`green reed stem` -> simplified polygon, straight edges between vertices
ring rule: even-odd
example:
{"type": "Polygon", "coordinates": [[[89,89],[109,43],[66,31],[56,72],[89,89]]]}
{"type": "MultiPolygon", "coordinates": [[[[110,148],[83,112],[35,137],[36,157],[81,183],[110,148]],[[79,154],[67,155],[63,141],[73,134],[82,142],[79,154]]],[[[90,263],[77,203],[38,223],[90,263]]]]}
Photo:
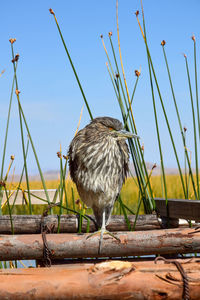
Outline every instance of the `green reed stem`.
{"type": "MultiPolygon", "coordinates": [[[[10,115],[12,103],[13,95],[15,80],[15,76],[13,76],[13,80],[11,89],[11,93],[10,97],[8,113],[7,118],[6,130],[5,134],[4,143],[2,159],[1,172],[0,176],[0,180],[4,179],[3,178],[4,166],[5,161],[5,157],[7,142],[8,131],[10,118],[10,115]]],[[[1,206],[3,197],[2,186],[0,186],[0,215],[2,215],[2,210],[1,206]]],[[[16,67],[17,69],[17,65],[16,63],[16,67]]]]}
{"type": "Polygon", "coordinates": [[[155,82],[157,90],[162,108],[166,123],[170,137],[176,160],[178,168],[182,186],[185,197],[186,197],[186,193],[185,186],[179,160],[177,153],[176,147],[174,141],[171,129],[166,112],[163,101],[162,96],[160,90],[155,72],[155,71],[151,57],[147,42],[145,24],[144,13],[142,13],[143,17],[143,21],[144,35],[144,40],[146,47],[147,54],[151,68],[155,82]]]}
{"type": "Polygon", "coordinates": [[[66,52],[70,63],[75,76],[79,87],[83,97],[85,103],[89,114],[91,119],[93,119],[93,117],[88,103],[85,95],[81,84],[75,68],[70,55],[65,42],[60,28],[56,17],[54,13],[53,14],[54,18],[56,23],[59,34],[66,52]]]}
{"type": "Polygon", "coordinates": [[[57,231],[59,234],[60,230],[60,219],[61,215],[63,212],[62,206],[63,204],[63,171],[62,156],[60,152],[60,158],[59,156],[60,162],[60,202],[59,200],[60,204],[60,209],[58,217],[58,229],[57,231]]]}
{"type": "Polygon", "coordinates": [[[73,187],[71,187],[72,201],[74,211],[75,209],[75,203],[74,192],[73,187]]]}
{"type": "Polygon", "coordinates": [[[12,234],[14,234],[14,229],[12,217],[12,213],[10,205],[9,198],[6,186],[4,188],[7,201],[6,204],[7,202],[9,212],[10,220],[12,234]]]}
{"type": "MultiPolygon", "coordinates": [[[[144,206],[146,213],[152,211],[152,204],[150,200],[151,199],[146,200],[145,193],[144,189],[145,181],[143,177],[143,173],[141,169],[142,167],[142,166],[139,159],[137,150],[135,149],[134,142],[132,139],[128,139],[129,144],[133,162],[135,168],[136,176],[138,182],[139,190],[140,190],[144,200],[144,206]]],[[[125,120],[125,116],[124,107],[121,98],[120,90],[118,81],[116,79],[116,85],[118,93],[118,95],[117,99],[120,106],[123,119],[124,122],[125,120]]],[[[127,124],[126,125],[126,129],[129,130],[129,128],[127,124]]]]}
{"type": "Polygon", "coordinates": [[[149,57],[148,59],[148,65],[149,69],[150,81],[152,96],[153,103],[154,115],[156,128],[158,144],[159,148],[160,158],[162,174],[163,183],[162,187],[164,187],[164,197],[167,204],[167,188],[166,181],[165,170],[164,166],[162,150],[160,137],[158,121],[157,114],[156,106],[155,101],[154,91],[152,77],[151,68],[149,60],[149,57]]]}
{"type": "Polygon", "coordinates": [[[200,112],[199,105],[198,90],[198,84],[197,71],[197,67],[196,52],[196,41],[194,37],[194,58],[195,74],[195,80],[196,96],[196,100],[197,114],[198,126],[199,138],[199,142],[200,140],[200,112]]]}
{"type": "Polygon", "coordinates": [[[115,52],[113,45],[111,36],[109,36],[110,43],[111,47],[114,60],[117,71],[117,73],[119,76],[119,80],[122,93],[125,105],[127,110],[128,110],[128,105],[127,100],[126,98],[124,89],[120,74],[118,65],[115,52]]]}
{"type": "MultiPolygon", "coordinates": [[[[161,166],[162,174],[163,178],[164,192],[165,199],[167,205],[167,187],[166,182],[165,171],[164,167],[162,150],[160,138],[160,137],[157,114],[155,100],[154,91],[152,77],[152,75],[151,68],[153,72],[153,66],[152,66],[150,54],[148,50],[147,39],[146,33],[145,20],[144,16],[143,7],[142,8],[143,25],[144,33],[144,38],[146,49],[147,55],[148,65],[150,80],[151,90],[153,103],[154,115],[156,127],[157,137],[159,149],[161,166]]],[[[156,79],[155,77],[154,75],[154,79],[156,79]]],[[[141,3],[142,5],[142,2],[141,3]]]]}
{"type": "MultiPolygon", "coordinates": [[[[6,130],[5,134],[4,143],[2,159],[1,172],[0,178],[2,181],[3,177],[4,165],[5,159],[5,155],[7,143],[8,129],[9,127],[10,115],[12,103],[13,95],[15,80],[15,76],[13,76],[12,86],[11,89],[11,93],[10,97],[8,113],[7,118],[6,130]]],[[[16,70],[17,68],[17,63],[16,65],[16,70]]]]}
{"type": "MultiPolygon", "coordinates": [[[[22,145],[23,156],[24,162],[25,172],[27,188],[28,192],[29,210],[30,214],[32,214],[32,208],[31,203],[30,190],[29,181],[27,165],[25,151],[24,135],[23,131],[22,118],[21,111],[18,103],[18,109],[20,124],[21,139],[22,145]]],[[[16,89],[18,92],[18,84],[16,70],[16,66],[14,60],[14,52],[13,45],[11,42],[11,47],[13,62],[14,74],[16,89]]],[[[17,98],[19,104],[19,95],[20,94],[16,93],[17,98]]]]}
{"type": "MultiPolygon", "coordinates": [[[[135,92],[138,81],[138,78],[137,78],[134,89],[132,95],[131,100],[131,104],[128,106],[124,90],[121,78],[117,61],[114,48],[110,34],[109,36],[110,42],[114,60],[115,61],[115,65],[119,76],[118,76],[123,96],[125,103],[126,108],[128,112],[131,110],[131,106],[132,102],[135,92]]],[[[142,151],[141,150],[141,146],[139,140],[138,140],[134,142],[136,143],[135,144],[137,156],[138,157],[137,162],[140,166],[140,171],[142,174],[142,179],[143,185],[145,182],[143,170],[144,169],[145,174],[146,178],[148,178],[148,174],[142,151]]],[[[134,120],[133,121],[131,117],[129,114],[129,118],[124,115],[124,105],[123,108],[123,113],[122,115],[125,126],[124,124],[124,126],[125,128],[127,124],[127,120],[129,119],[131,126],[131,130],[137,134],[137,131],[134,120]]],[[[153,195],[151,187],[149,183],[149,188],[151,196],[151,199],[153,199],[153,195]]],[[[156,204],[154,202],[152,206],[152,204],[149,197],[150,206],[152,207],[156,204]]],[[[118,101],[120,105],[121,111],[122,109],[122,104],[121,106],[122,101],[118,101]]],[[[119,91],[119,86],[118,89],[119,91]]]]}
{"type": "Polygon", "coordinates": [[[32,138],[30,132],[29,128],[28,127],[26,119],[21,105],[19,97],[17,97],[18,103],[22,117],[24,121],[24,122],[28,135],[32,148],[35,158],[38,169],[43,186],[48,203],[50,203],[50,201],[48,193],[45,182],[41,168],[39,162],[37,155],[32,138]]]}
{"type": "Polygon", "coordinates": [[[128,219],[125,207],[120,195],[119,194],[118,200],[120,204],[120,206],[122,210],[125,220],[127,224],[129,232],[131,229],[131,225],[129,219],[128,219]]]}
{"type": "Polygon", "coordinates": [[[142,201],[142,197],[140,195],[140,191],[138,197],[138,203],[139,201],[137,208],[137,210],[135,216],[135,220],[133,226],[131,230],[134,231],[136,226],[136,223],[138,218],[139,212],[141,205],[142,201]]]}
{"type": "MultiPolygon", "coordinates": [[[[132,101],[133,103],[134,96],[138,82],[139,78],[139,75],[136,79],[136,80],[133,91],[131,98],[131,107],[132,105],[132,101]]],[[[125,119],[124,127],[126,127],[127,119],[128,121],[130,111],[130,107],[128,107],[127,113],[125,119]]]]}
{"type": "MultiPolygon", "coordinates": [[[[25,166],[24,164],[23,167],[22,172],[21,174],[17,189],[16,190],[15,197],[13,201],[13,203],[11,209],[11,214],[14,208],[15,203],[18,195],[19,189],[19,188],[21,185],[21,184],[23,177],[25,166]]],[[[25,154],[27,159],[28,150],[29,146],[29,138],[27,142],[26,152],[25,154]]]]}
{"type": "Polygon", "coordinates": [[[196,176],[197,194],[197,198],[200,199],[199,179],[198,161],[198,155],[197,144],[196,129],[196,125],[195,116],[194,107],[192,91],[190,77],[188,64],[186,55],[184,55],[185,58],[186,68],[188,80],[190,94],[191,104],[192,111],[193,123],[194,138],[195,154],[195,160],[196,172],[196,176]]]}
{"type": "MultiPolygon", "coordinates": [[[[183,127],[182,126],[179,112],[177,104],[175,95],[173,86],[170,72],[169,67],[165,50],[164,45],[162,45],[163,52],[165,61],[168,74],[171,90],[174,103],[177,117],[181,134],[184,148],[185,156],[187,160],[189,170],[189,174],[190,174],[193,186],[193,189],[196,196],[196,189],[192,170],[191,165],[188,154],[186,146],[186,144],[183,127]]],[[[186,190],[185,199],[188,199],[188,195],[187,184],[186,182],[186,190]]]]}
{"type": "MultiPolygon", "coordinates": [[[[67,167],[67,159],[66,159],[63,172],[63,187],[65,195],[66,206],[66,210],[68,207],[68,200],[66,186],[65,182],[67,167]]],[[[68,214],[68,211],[67,212],[68,214]]]]}

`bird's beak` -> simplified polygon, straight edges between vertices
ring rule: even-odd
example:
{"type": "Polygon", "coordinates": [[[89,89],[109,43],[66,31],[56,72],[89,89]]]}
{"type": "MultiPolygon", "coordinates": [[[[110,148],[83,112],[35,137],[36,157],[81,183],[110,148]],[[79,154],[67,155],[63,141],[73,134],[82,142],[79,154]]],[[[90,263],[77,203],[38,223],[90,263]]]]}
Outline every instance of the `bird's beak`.
{"type": "Polygon", "coordinates": [[[139,138],[137,139],[141,138],[137,135],[132,133],[125,130],[119,130],[121,131],[117,131],[117,135],[120,137],[125,138],[139,138]]]}

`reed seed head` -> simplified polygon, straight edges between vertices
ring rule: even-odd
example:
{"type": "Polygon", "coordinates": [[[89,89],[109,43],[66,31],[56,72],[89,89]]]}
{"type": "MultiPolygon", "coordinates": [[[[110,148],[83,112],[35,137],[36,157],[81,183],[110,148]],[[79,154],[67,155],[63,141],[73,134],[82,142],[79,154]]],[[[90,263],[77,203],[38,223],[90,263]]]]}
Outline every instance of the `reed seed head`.
{"type": "Polygon", "coordinates": [[[61,154],[62,153],[58,151],[57,154],[58,158],[62,158],[61,154]]]}
{"type": "Polygon", "coordinates": [[[144,145],[142,145],[141,148],[142,151],[144,151],[144,145]]]}
{"type": "Polygon", "coordinates": [[[155,162],[153,166],[152,165],[152,170],[156,168],[157,166],[157,164],[155,162]]]}
{"type": "Polygon", "coordinates": [[[138,9],[135,13],[136,17],[139,15],[139,11],[138,9]]]}
{"type": "Polygon", "coordinates": [[[82,204],[80,200],[81,199],[77,199],[75,202],[76,206],[77,204],[80,210],[82,209],[82,204]]]}
{"type": "Polygon", "coordinates": [[[119,78],[119,74],[117,72],[115,75],[117,79],[119,78]]]}
{"type": "Polygon", "coordinates": [[[193,33],[192,37],[191,37],[194,42],[196,42],[196,39],[194,34],[193,33]]]}
{"type": "Polygon", "coordinates": [[[109,37],[113,36],[112,35],[112,31],[111,31],[108,33],[109,37]]]}
{"type": "Polygon", "coordinates": [[[63,158],[66,160],[68,160],[68,156],[64,155],[63,154],[63,158]]]}
{"type": "Polygon", "coordinates": [[[19,59],[19,54],[16,54],[14,60],[13,58],[11,62],[13,63],[18,61],[19,59]]]}
{"type": "Polygon", "coordinates": [[[15,93],[17,96],[20,94],[20,91],[17,89],[16,88],[15,93]]]}
{"type": "Polygon", "coordinates": [[[183,54],[184,58],[187,58],[186,54],[183,54]]]}
{"type": "Polygon", "coordinates": [[[6,187],[6,183],[4,181],[0,181],[0,186],[5,187],[6,187]]]}
{"type": "Polygon", "coordinates": [[[186,130],[188,129],[184,126],[183,130],[184,128],[184,132],[188,131],[186,130]]]}
{"type": "Polygon", "coordinates": [[[15,157],[14,155],[11,155],[10,159],[13,161],[14,161],[15,157]]]}
{"type": "Polygon", "coordinates": [[[166,42],[165,40],[162,40],[161,45],[164,46],[165,46],[166,42]]]}
{"type": "Polygon", "coordinates": [[[55,16],[55,14],[53,10],[53,9],[50,8],[49,11],[51,14],[55,16]]]}
{"type": "Polygon", "coordinates": [[[75,204],[79,205],[80,201],[80,199],[77,199],[75,202],[75,204]]]}
{"type": "Polygon", "coordinates": [[[16,40],[16,38],[13,38],[9,39],[9,41],[12,45],[16,40]]]}
{"type": "Polygon", "coordinates": [[[103,38],[103,34],[101,34],[100,36],[101,40],[103,38]]]}
{"type": "Polygon", "coordinates": [[[136,77],[139,77],[141,73],[141,71],[137,70],[135,70],[135,73],[136,77]]]}

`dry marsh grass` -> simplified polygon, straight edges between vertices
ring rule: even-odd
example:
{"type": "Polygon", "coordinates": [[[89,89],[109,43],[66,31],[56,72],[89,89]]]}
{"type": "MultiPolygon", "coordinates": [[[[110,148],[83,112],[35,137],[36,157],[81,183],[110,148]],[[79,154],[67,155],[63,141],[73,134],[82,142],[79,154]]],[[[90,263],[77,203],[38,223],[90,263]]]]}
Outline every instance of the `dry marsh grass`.
{"type": "MultiPolygon", "coordinates": [[[[134,212],[138,211],[137,210],[138,204],[138,195],[139,191],[137,186],[133,178],[129,177],[126,181],[122,188],[121,193],[121,198],[124,204],[134,212]]],[[[167,175],[166,178],[167,188],[168,194],[168,198],[184,199],[184,196],[179,175],[167,175]]],[[[66,186],[67,196],[69,207],[73,208],[73,200],[72,193],[73,193],[75,201],[80,199],[79,195],[77,191],[76,186],[70,179],[66,179],[66,186]]],[[[161,176],[151,176],[151,183],[153,191],[154,197],[158,197],[163,198],[163,192],[161,188],[161,176]]],[[[47,180],[46,185],[47,189],[57,189],[59,185],[59,180],[47,180]]],[[[41,181],[30,181],[30,189],[34,190],[35,189],[42,189],[43,187],[41,181]]],[[[115,207],[113,211],[114,214],[120,214],[120,206],[118,202],[116,202],[115,207]]],[[[189,195],[190,195],[189,199],[194,199],[194,196],[192,192],[192,185],[189,189],[189,195]]],[[[22,188],[26,190],[26,183],[22,182],[22,188]]],[[[139,214],[144,213],[144,209],[142,205],[139,214]]],[[[77,209],[77,205],[75,203],[76,207],[77,209]]]]}

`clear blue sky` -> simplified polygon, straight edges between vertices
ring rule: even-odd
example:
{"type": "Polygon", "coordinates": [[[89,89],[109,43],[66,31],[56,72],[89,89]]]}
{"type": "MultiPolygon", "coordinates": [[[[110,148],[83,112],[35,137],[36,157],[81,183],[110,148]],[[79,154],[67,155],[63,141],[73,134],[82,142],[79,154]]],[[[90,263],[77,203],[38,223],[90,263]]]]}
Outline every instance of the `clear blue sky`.
{"type": "MultiPolygon", "coordinates": [[[[55,12],[67,45],[92,111],[94,116],[111,116],[121,119],[120,113],[111,82],[105,65],[106,59],[101,43],[100,34],[104,35],[105,42],[109,51],[108,31],[113,31],[113,40],[117,51],[116,26],[116,0],[111,0],[91,1],[93,0],[77,1],[52,0],[32,1],[19,0],[21,1],[1,1],[0,36],[1,53],[0,64],[0,70],[7,69],[0,79],[0,151],[2,152],[6,121],[13,74],[9,38],[16,38],[15,52],[21,54],[18,69],[18,78],[21,101],[37,151],[43,171],[59,169],[59,163],[56,153],[59,149],[61,143],[64,155],[74,135],[83,103],[82,97],[56,28],[54,20],[48,9],[52,8],[55,12]]],[[[178,104],[180,109],[183,124],[188,128],[188,142],[194,158],[191,108],[184,59],[182,53],[187,53],[191,74],[193,80],[193,43],[191,39],[192,34],[196,35],[198,49],[197,56],[199,62],[200,17],[199,19],[200,4],[199,0],[165,1],[151,1],[143,0],[149,44],[164,100],[175,134],[175,138],[181,157],[183,152],[179,133],[176,132],[177,124],[160,42],[165,39],[167,43],[166,48],[178,104]]],[[[141,68],[141,74],[133,105],[133,109],[138,131],[145,148],[145,157],[146,161],[159,164],[159,154],[157,144],[145,48],[134,13],[138,8],[141,12],[139,0],[119,0],[119,22],[122,53],[129,90],[132,91],[135,80],[134,70],[141,68]]],[[[22,154],[16,96],[14,97],[9,130],[6,165],[7,169],[10,155],[15,154],[16,173],[22,169],[22,154]]],[[[173,153],[160,106],[158,104],[158,110],[164,155],[164,162],[167,167],[176,167],[173,153]]],[[[33,174],[37,169],[31,151],[28,160],[29,169],[33,174]]],[[[85,106],[80,128],[84,127],[90,119],[85,106]]]]}

